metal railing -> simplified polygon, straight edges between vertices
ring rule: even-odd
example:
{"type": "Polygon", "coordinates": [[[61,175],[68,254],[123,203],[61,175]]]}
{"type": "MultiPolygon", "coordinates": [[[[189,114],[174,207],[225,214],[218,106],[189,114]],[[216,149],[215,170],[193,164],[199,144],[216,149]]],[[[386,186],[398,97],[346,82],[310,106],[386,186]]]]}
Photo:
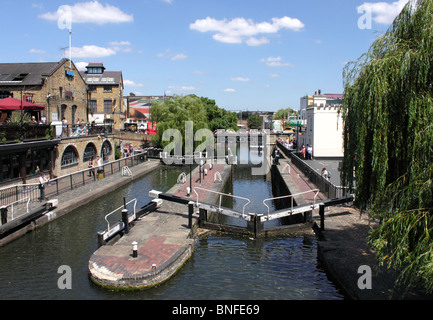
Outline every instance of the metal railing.
{"type": "MultiPolygon", "coordinates": [[[[124,166],[132,167],[146,161],[147,157],[145,152],[142,152],[123,158],[102,164],[101,167],[95,167],[78,171],[49,180],[45,185],[45,197],[56,196],[62,193],[69,191],[73,189],[98,180],[97,174],[97,170],[101,170],[105,177],[121,171],[124,166]]],[[[28,197],[32,201],[39,200],[40,194],[39,183],[33,183],[31,184],[21,184],[5,187],[0,189],[0,206],[5,206],[28,197]]]]}
{"type": "Polygon", "coordinates": [[[276,197],[264,199],[263,202],[264,206],[266,206],[268,210],[267,209],[267,214],[269,218],[270,208],[265,202],[268,201],[286,198],[290,197],[291,199],[291,205],[290,209],[292,212],[294,207],[293,198],[296,196],[306,194],[312,192],[316,193],[315,194],[313,200],[313,207],[315,207],[316,203],[316,199],[320,191],[317,189],[312,189],[314,190],[309,190],[307,191],[294,194],[276,197]]]}
{"type": "Polygon", "coordinates": [[[348,188],[334,185],[332,182],[324,177],[318,172],[295,154],[294,150],[289,150],[277,140],[277,145],[284,154],[291,159],[292,164],[296,166],[308,179],[312,183],[324,194],[329,198],[336,198],[344,196],[351,191],[348,188]]]}
{"type": "Polygon", "coordinates": [[[110,223],[108,219],[109,216],[119,211],[120,210],[125,210],[127,206],[133,202],[134,202],[133,209],[133,213],[132,215],[128,215],[128,222],[129,222],[135,219],[136,215],[136,205],[137,201],[138,200],[134,199],[117,208],[111,212],[107,214],[104,218],[107,223],[107,229],[105,232],[104,237],[107,238],[111,237],[114,234],[124,227],[122,222],[117,222],[117,224],[115,224],[113,228],[110,227],[110,223]]]}
{"type": "Polygon", "coordinates": [[[245,214],[245,207],[250,203],[250,199],[243,197],[237,196],[231,195],[233,194],[228,194],[215,191],[199,187],[193,187],[193,190],[197,196],[197,200],[196,202],[198,206],[199,200],[199,196],[196,190],[197,189],[205,191],[214,193],[220,195],[218,207],[218,210],[221,210],[221,206],[222,196],[226,196],[243,200],[246,200],[247,202],[243,207],[242,212],[242,216],[246,215],[245,214]]]}

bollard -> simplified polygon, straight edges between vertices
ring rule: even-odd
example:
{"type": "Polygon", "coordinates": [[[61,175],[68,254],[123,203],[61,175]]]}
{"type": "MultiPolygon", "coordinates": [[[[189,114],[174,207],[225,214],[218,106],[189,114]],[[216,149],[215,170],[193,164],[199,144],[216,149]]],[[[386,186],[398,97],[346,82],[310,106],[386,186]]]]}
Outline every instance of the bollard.
{"type": "Polygon", "coordinates": [[[138,256],[137,249],[137,245],[139,244],[135,241],[133,242],[132,243],[132,251],[133,249],[132,257],[135,258],[138,256]]]}
{"type": "Polygon", "coordinates": [[[191,229],[192,227],[192,218],[194,207],[194,202],[192,201],[191,200],[188,204],[188,228],[191,229]]]}
{"type": "Polygon", "coordinates": [[[122,222],[124,223],[125,229],[125,234],[128,234],[129,233],[130,225],[129,227],[128,211],[127,209],[123,209],[122,212],[122,222]]]}
{"type": "Polygon", "coordinates": [[[190,197],[191,191],[190,187],[187,187],[187,196],[190,197]]]}
{"type": "Polygon", "coordinates": [[[6,224],[7,222],[7,216],[8,210],[7,206],[3,206],[0,208],[1,212],[1,224],[6,224]]]}

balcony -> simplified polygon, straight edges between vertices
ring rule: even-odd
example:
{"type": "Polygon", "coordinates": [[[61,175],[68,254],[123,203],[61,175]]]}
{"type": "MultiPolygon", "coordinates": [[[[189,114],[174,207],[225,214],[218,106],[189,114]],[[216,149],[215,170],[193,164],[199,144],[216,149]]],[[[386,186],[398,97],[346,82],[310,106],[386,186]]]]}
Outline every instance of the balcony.
{"type": "Polygon", "coordinates": [[[26,123],[18,124],[4,123],[0,123],[0,144],[14,143],[27,142],[39,140],[49,140],[52,138],[52,134],[51,125],[39,124],[26,123]]]}

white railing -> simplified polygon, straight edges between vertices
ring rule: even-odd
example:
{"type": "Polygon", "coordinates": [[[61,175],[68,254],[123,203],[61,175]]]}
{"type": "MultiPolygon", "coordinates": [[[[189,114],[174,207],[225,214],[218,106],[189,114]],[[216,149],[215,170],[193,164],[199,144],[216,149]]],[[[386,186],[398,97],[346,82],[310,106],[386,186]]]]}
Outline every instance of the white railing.
{"type": "Polygon", "coordinates": [[[250,199],[238,196],[230,195],[232,194],[227,194],[211,190],[199,187],[194,187],[193,190],[197,196],[197,200],[196,204],[198,205],[199,201],[199,196],[196,190],[197,189],[206,191],[221,195],[220,196],[218,209],[221,210],[221,204],[222,196],[226,196],[243,200],[246,200],[247,202],[243,207],[242,211],[242,215],[245,215],[245,207],[250,203],[250,199]]]}
{"type": "Polygon", "coordinates": [[[313,207],[315,207],[316,199],[317,196],[320,191],[317,189],[315,189],[311,190],[294,194],[284,196],[269,198],[263,200],[263,204],[267,207],[267,214],[269,218],[270,208],[265,202],[268,201],[286,198],[290,197],[291,199],[291,206],[290,210],[293,211],[293,197],[300,195],[306,194],[312,192],[316,193],[315,194],[313,200],[313,207]]]}
{"type": "Polygon", "coordinates": [[[106,215],[105,216],[104,218],[107,223],[107,230],[105,233],[105,235],[107,238],[111,236],[111,234],[113,234],[119,231],[121,227],[121,226],[119,223],[116,228],[111,229],[110,226],[110,224],[107,218],[111,215],[117,212],[126,208],[126,206],[133,202],[134,202],[133,213],[128,220],[134,220],[136,216],[136,206],[137,200],[135,199],[133,199],[116,209],[106,215]]]}

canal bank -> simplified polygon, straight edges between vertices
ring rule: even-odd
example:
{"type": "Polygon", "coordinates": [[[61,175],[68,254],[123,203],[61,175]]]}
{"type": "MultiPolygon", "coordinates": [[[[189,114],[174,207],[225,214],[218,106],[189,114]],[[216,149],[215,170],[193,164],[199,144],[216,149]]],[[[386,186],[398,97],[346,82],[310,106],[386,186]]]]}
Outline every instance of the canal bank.
{"type": "MultiPolygon", "coordinates": [[[[132,228],[117,241],[113,244],[102,246],[96,250],[90,258],[88,263],[89,277],[94,283],[107,288],[120,290],[139,289],[157,286],[172,277],[184,264],[191,257],[195,244],[195,233],[198,216],[193,212],[191,228],[188,224],[189,208],[185,204],[163,200],[160,206],[154,211],[138,219],[132,228]]],[[[231,175],[231,165],[214,165],[211,171],[207,164],[208,175],[201,174],[197,168],[192,171],[191,183],[202,188],[219,192],[231,175]],[[221,175],[221,181],[215,181],[215,171],[221,175]]],[[[188,197],[187,189],[189,178],[189,174],[184,183],[176,184],[166,194],[189,201],[194,199],[193,193],[188,197]]],[[[203,201],[211,203],[215,202],[216,198],[214,194],[200,190],[203,201]]]]}
{"type": "MultiPolygon", "coordinates": [[[[48,223],[53,220],[63,216],[68,213],[87,204],[104,195],[115,190],[120,187],[128,184],[135,180],[139,179],[156,168],[160,165],[160,160],[149,160],[145,162],[130,168],[132,176],[122,176],[120,171],[118,174],[108,175],[101,179],[97,179],[93,182],[74,188],[65,192],[58,196],[54,196],[49,199],[57,202],[54,208],[47,210],[43,210],[43,214],[37,218],[26,223],[4,237],[0,238],[0,247],[48,223]]],[[[25,215],[27,211],[26,205],[16,205],[14,217],[18,218],[25,215]]],[[[42,210],[41,208],[47,205],[41,202],[30,202],[29,209],[32,211],[42,210]]]]}
{"type": "MultiPolygon", "coordinates": [[[[433,299],[433,295],[428,295],[421,289],[408,287],[404,285],[396,285],[398,276],[397,272],[380,266],[375,256],[375,252],[369,248],[367,243],[371,228],[377,228],[378,223],[370,220],[366,212],[362,214],[358,209],[344,205],[326,207],[323,231],[319,226],[320,217],[317,210],[313,210],[313,227],[319,239],[318,244],[318,252],[319,258],[330,279],[349,297],[354,300],[398,300],[403,299],[420,300],[433,299]]],[[[306,191],[315,187],[289,159],[282,152],[284,159],[276,166],[289,190],[306,191]],[[288,169],[290,166],[290,174],[288,169]]],[[[319,193],[320,200],[326,200],[326,195],[319,193]]],[[[312,201],[311,197],[307,199],[301,198],[300,201],[312,201]]]]}

